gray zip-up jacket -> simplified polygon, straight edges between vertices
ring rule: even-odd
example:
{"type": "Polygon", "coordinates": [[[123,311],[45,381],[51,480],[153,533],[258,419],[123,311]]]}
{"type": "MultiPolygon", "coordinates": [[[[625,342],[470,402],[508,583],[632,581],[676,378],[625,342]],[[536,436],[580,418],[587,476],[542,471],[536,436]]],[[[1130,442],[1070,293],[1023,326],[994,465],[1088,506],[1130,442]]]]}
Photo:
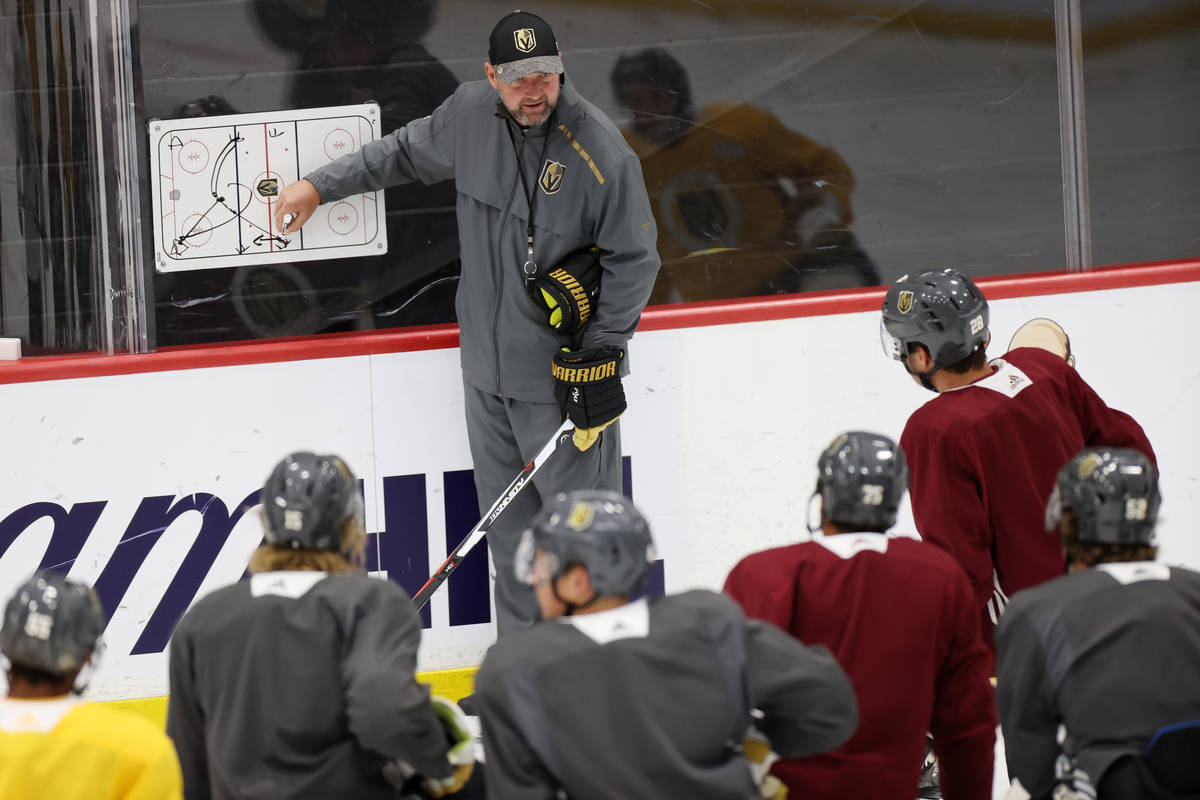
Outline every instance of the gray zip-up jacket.
{"type": "Polygon", "coordinates": [[[173,632],[170,648],[170,694],[166,729],[178,752],[187,800],[276,800],[280,798],[355,798],[359,800],[391,800],[397,795],[382,774],[386,759],[401,759],[423,775],[440,778],[450,775],[445,732],[429,702],[429,688],[415,681],[421,623],[406,592],[394,583],[358,575],[327,575],[321,572],[266,572],[208,594],[187,611],[173,632]]]}
{"type": "Polygon", "coordinates": [[[755,724],[781,756],[795,758],[835,749],[849,738],[858,723],[856,696],[849,679],[826,647],[805,645],[769,623],[745,618],[740,608],[725,595],[697,590],[671,596],[644,599],[607,611],[544,622],[502,638],[489,650],[474,681],[487,761],[486,780],[489,797],[549,800],[567,795],[574,800],[656,800],[660,798],[747,800],[761,797],[740,747],[756,708],[764,715],[755,724]]]}
{"type": "Polygon", "coordinates": [[[1077,784],[1086,776],[1094,788],[1119,757],[1141,755],[1159,728],[1200,719],[1200,572],[1146,561],[1104,564],[1022,591],[1012,598],[997,629],[997,701],[1009,772],[1034,798],[1049,796],[1056,789],[1059,753],[1069,758],[1077,784]],[[1065,740],[1059,740],[1059,725],[1065,728],[1065,740]]]}
{"type": "Polygon", "coordinates": [[[527,260],[529,202],[517,170],[517,153],[534,199],[534,258],[542,273],[552,270],[566,254],[593,245],[600,247],[603,272],[600,299],[582,345],[625,348],[650,294],[660,263],[656,250],[657,234],[638,159],[610,119],[565,81],[549,122],[526,130],[512,120],[487,81],[465,83],[431,114],[307,175],[324,203],[361,192],[413,181],[432,183],[452,178],[456,180],[462,273],[456,301],[464,378],[481,391],[528,401],[553,402],[552,355],[565,341],[552,330],[528,293],[521,267],[527,260]]]}

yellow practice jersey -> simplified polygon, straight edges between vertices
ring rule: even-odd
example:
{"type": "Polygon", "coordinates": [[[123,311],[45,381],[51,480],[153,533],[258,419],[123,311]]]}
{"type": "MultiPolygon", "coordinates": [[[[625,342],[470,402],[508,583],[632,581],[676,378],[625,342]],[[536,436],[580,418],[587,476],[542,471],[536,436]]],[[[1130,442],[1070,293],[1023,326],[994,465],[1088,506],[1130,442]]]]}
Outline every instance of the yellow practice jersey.
{"type": "Polygon", "coordinates": [[[182,776],[174,747],[163,731],[136,715],[70,697],[44,699],[0,699],[0,800],[152,800],[182,799],[182,776]]]}

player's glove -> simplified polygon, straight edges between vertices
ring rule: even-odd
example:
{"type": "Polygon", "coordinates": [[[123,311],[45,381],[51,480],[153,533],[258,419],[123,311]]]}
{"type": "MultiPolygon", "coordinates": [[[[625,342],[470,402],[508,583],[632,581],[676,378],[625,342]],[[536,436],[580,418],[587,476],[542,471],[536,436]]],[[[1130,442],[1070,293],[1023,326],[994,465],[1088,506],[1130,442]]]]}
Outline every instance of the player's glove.
{"type": "Polygon", "coordinates": [[[547,325],[563,334],[572,334],[582,329],[591,318],[600,289],[602,270],[599,260],[600,252],[597,247],[568,254],[559,265],[548,273],[534,277],[533,292],[534,300],[547,318],[547,325]]]}
{"type": "Polygon", "coordinates": [[[581,450],[586,450],[598,440],[601,431],[616,420],[626,410],[626,401],[619,373],[623,351],[599,347],[593,347],[575,351],[566,348],[555,354],[552,365],[552,374],[556,380],[555,397],[564,415],[576,425],[575,444],[581,450]]]}
{"type": "Polygon", "coordinates": [[[770,743],[761,732],[752,727],[745,736],[742,743],[742,750],[748,762],[755,785],[759,787],[761,797],[771,800],[786,800],[788,793],[788,787],[769,773],[772,764],[780,757],[771,750],[770,743]]]}
{"type": "Polygon", "coordinates": [[[410,798],[418,796],[429,798],[442,798],[462,790],[472,775],[475,761],[473,741],[464,712],[452,701],[435,695],[430,697],[431,705],[445,733],[449,747],[447,758],[452,768],[451,776],[441,779],[427,778],[417,773],[413,766],[401,759],[393,759],[383,765],[383,776],[397,791],[397,797],[410,798]]]}
{"type": "Polygon", "coordinates": [[[445,730],[450,746],[446,756],[454,769],[448,778],[440,779],[424,778],[421,788],[423,794],[430,798],[442,798],[455,793],[462,789],[470,779],[475,766],[474,744],[464,712],[454,701],[433,694],[430,699],[434,711],[445,730]]]}

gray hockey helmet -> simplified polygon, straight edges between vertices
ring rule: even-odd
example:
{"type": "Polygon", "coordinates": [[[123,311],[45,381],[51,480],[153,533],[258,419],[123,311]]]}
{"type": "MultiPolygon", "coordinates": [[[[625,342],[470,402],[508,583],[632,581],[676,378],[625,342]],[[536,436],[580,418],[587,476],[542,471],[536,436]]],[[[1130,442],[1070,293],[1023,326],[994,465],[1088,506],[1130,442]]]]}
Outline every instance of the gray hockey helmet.
{"type": "Polygon", "coordinates": [[[821,497],[824,515],[841,527],[885,531],[894,524],[899,504],[908,487],[908,469],[902,449],[886,436],[868,432],[852,431],[840,435],[823,451],[818,461],[818,491],[821,497]]]}
{"type": "Polygon", "coordinates": [[[928,351],[937,369],[956,363],[988,343],[989,311],[987,301],[973,282],[959,270],[946,269],[922,273],[915,278],[905,275],[887,291],[882,307],[881,337],[885,353],[892,358],[903,362],[910,344],[922,344],[928,351]]]}
{"type": "Polygon", "coordinates": [[[1046,511],[1046,529],[1057,529],[1064,511],[1072,512],[1076,522],[1077,538],[1081,543],[1119,545],[1153,545],[1156,520],[1161,500],[1155,467],[1146,455],[1132,448],[1084,448],[1059,471],[1046,511]]]}
{"type": "Polygon", "coordinates": [[[68,580],[60,573],[44,571],[35,575],[19,588],[6,605],[0,639],[0,652],[14,664],[59,676],[68,675],[80,669],[93,650],[106,624],[105,616],[95,591],[84,583],[68,580]]]}
{"type": "Polygon", "coordinates": [[[552,579],[558,577],[577,564],[585,567],[596,594],[602,596],[622,596],[635,594],[642,589],[647,575],[657,557],[647,520],[628,498],[615,492],[603,490],[578,490],[556,496],[544,506],[523,536],[516,558],[517,578],[526,583],[532,583],[535,554],[540,551],[546,554],[552,579]]]}
{"type": "Polygon", "coordinates": [[[267,523],[265,537],[268,543],[290,547],[339,552],[341,527],[349,517],[361,514],[361,500],[355,477],[344,461],[337,456],[297,451],[286,457],[275,466],[264,486],[262,500],[267,523]]]}

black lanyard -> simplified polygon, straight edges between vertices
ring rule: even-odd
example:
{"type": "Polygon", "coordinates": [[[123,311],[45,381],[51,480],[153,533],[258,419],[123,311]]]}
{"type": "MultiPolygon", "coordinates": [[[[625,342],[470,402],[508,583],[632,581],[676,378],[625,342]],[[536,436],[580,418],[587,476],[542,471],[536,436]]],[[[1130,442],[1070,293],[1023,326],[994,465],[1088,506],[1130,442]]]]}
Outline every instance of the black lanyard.
{"type": "MultiPolygon", "coordinates": [[[[531,283],[538,272],[534,249],[535,240],[534,217],[537,197],[536,184],[531,192],[524,172],[522,159],[526,136],[523,135],[519,148],[510,124],[505,119],[505,126],[516,155],[517,168],[528,209],[527,234],[527,259],[522,266],[522,270],[526,284],[531,283]]],[[[544,162],[551,134],[550,119],[548,115],[546,126],[546,133],[542,149],[537,162],[539,166],[544,162]]]]}

